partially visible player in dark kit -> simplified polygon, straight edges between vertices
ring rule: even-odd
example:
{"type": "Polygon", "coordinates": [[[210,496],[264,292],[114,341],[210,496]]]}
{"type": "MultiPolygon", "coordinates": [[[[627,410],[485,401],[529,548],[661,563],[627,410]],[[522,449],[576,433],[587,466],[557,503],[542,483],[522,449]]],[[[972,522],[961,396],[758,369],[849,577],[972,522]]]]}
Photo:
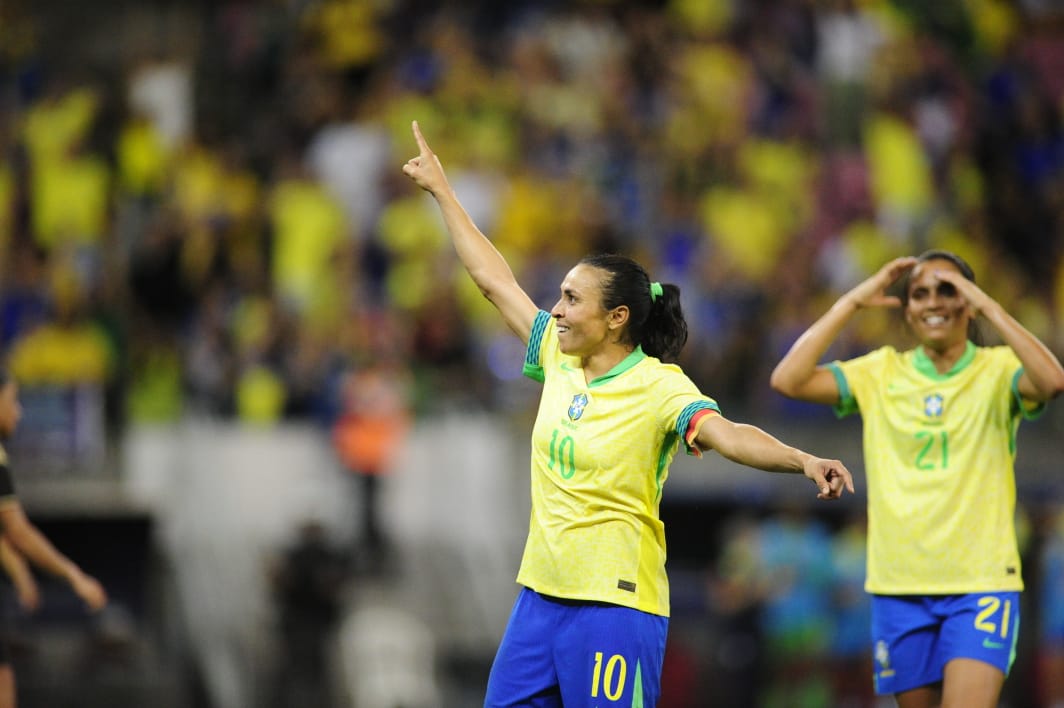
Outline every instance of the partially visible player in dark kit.
{"type": "MultiPolygon", "coordinates": [[[[66,581],[74,592],[84,601],[89,610],[96,611],[107,605],[107,595],[101,584],[58,550],[28,518],[15,492],[6,451],[2,445],[15,431],[22,415],[17,383],[0,369],[0,529],[3,535],[0,541],[0,562],[11,577],[22,606],[29,610],[35,609],[39,599],[27,562],[66,581]]],[[[16,682],[9,652],[4,637],[0,636],[0,708],[14,708],[17,704],[16,682]]]]}

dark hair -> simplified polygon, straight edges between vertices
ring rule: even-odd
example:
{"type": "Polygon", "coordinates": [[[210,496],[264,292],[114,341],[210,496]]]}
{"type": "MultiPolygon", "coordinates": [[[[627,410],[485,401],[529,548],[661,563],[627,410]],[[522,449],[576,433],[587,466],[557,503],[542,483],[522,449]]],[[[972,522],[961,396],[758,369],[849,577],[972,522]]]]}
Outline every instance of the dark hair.
{"type": "MultiPolygon", "coordinates": [[[[953,252],[939,249],[930,249],[917,256],[917,265],[933,260],[945,260],[955,265],[960,273],[968,280],[974,283],[976,279],[973,269],[963,258],[953,252]]],[[[914,268],[908,271],[902,283],[900,295],[903,307],[907,307],[909,300],[909,288],[911,277],[914,268]]],[[[968,338],[978,344],[983,340],[975,318],[969,320],[968,331],[968,338]]]]}
{"type": "Polygon", "coordinates": [[[608,275],[601,283],[602,306],[608,310],[621,306],[628,306],[630,312],[629,323],[625,335],[629,343],[640,346],[645,353],[665,361],[675,361],[687,340],[688,328],[681,309],[679,288],[672,284],[662,284],[662,293],[654,299],[651,294],[651,281],[645,269],[631,258],[614,254],[600,254],[585,257],[580,262],[603,271],[608,275]]]}

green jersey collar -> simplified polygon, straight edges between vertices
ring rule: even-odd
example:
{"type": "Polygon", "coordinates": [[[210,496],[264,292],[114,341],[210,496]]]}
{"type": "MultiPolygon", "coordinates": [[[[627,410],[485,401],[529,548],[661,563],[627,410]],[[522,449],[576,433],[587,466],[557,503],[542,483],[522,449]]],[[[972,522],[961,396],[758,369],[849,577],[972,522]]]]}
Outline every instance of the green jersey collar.
{"type": "Polygon", "coordinates": [[[605,374],[594,379],[588,383],[589,388],[601,385],[616,377],[630,369],[647,357],[639,345],[635,349],[621,361],[605,374]]]}
{"type": "Polygon", "coordinates": [[[939,373],[922,346],[918,346],[914,351],[913,360],[915,368],[921,373],[933,379],[947,379],[965,368],[975,357],[978,348],[973,342],[968,341],[964,352],[947,373],[939,373]]]}

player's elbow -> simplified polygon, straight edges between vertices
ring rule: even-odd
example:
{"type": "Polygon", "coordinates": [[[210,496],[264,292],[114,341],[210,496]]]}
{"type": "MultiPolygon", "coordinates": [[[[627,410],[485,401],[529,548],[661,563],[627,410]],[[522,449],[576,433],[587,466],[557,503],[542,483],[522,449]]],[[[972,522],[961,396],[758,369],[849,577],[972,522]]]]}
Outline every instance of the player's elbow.
{"type": "Polygon", "coordinates": [[[1059,397],[1064,391],[1064,371],[1061,371],[1050,383],[1047,393],[1050,400],[1059,397]]]}
{"type": "Polygon", "coordinates": [[[769,384],[773,391],[782,395],[789,397],[795,397],[797,391],[797,387],[792,377],[788,376],[786,372],[777,366],[773,371],[770,377],[769,384]]]}

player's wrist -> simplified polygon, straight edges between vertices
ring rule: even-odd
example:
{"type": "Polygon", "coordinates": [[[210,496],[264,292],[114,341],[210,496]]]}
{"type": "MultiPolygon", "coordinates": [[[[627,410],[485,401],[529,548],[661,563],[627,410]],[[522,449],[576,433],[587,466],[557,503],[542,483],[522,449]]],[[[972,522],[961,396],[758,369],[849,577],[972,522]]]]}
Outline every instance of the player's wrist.
{"type": "Polygon", "coordinates": [[[834,304],[833,309],[847,314],[851,314],[859,310],[862,306],[860,299],[852,290],[842,295],[834,304]]]}
{"type": "Polygon", "coordinates": [[[811,454],[799,449],[794,449],[795,457],[795,463],[794,472],[807,475],[810,469],[810,464],[814,462],[817,458],[811,454]]]}

